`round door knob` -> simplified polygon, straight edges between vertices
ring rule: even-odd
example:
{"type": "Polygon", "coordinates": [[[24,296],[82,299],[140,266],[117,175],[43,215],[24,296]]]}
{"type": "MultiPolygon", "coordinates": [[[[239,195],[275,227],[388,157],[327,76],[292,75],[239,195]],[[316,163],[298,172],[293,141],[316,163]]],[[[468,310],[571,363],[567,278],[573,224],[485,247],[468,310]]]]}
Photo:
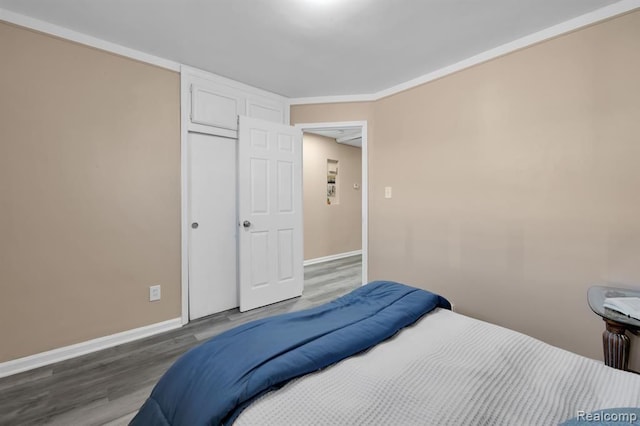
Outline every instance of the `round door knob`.
{"type": "Polygon", "coordinates": [[[247,220],[246,219],[243,223],[243,227],[248,228],[251,226],[251,222],[247,220]]]}
{"type": "Polygon", "coordinates": [[[197,229],[199,226],[200,225],[196,222],[193,222],[191,226],[193,229],[197,229]]]}

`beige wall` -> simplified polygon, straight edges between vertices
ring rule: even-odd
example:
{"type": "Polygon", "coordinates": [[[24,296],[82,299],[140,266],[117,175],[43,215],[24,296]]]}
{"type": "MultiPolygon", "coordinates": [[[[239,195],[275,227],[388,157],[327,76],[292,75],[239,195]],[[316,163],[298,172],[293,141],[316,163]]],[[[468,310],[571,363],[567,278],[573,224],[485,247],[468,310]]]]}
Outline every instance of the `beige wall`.
{"type": "MultiPolygon", "coordinates": [[[[439,292],[453,300],[460,312],[503,325],[590,357],[601,358],[601,333],[604,325],[586,306],[586,289],[594,283],[615,282],[630,286],[640,284],[640,114],[640,12],[635,12],[540,44],[373,103],[371,126],[375,134],[369,158],[369,279],[395,279],[439,292]],[[393,199],[384,199],[384,186],[393,186],[393,199]]],[[[305,121],[341,120],[341,106],[294,106],[292,116],[304,116],[305,121]]]]}
{"type": "Polygon", "coordinates": [[[361,149],[353,146],[338,143],[332,138],[306,133],[303,140],[304,248],[304,260],[312,259],[354,251],[361,249],[361,189],[353,189],[353,184],[361,185],[361,149]],[[327,159],[338,160],[339,203],[327,205],[327,159]]]}
{"type": "MultiPolygon", "coordinates": [[[[591,283],[609,281],[636,286],[640,281],[640,166],[640,78],[640,11],[505,56],[375,103],[292,106],[292,123],[364,120],[369,121],[370,225],[370,279],[390,278],[429,288],[450,297],[462,312],[531,334],[548,342],[596,358],[601,357],[600,338],[602,323],[586,308],[585,291],[591,283]],[[393,186],[393,199],[383,199],[383,186],[393,186]]],[[[4,58],[0,73],[0,334],[0,362],[172,318],[180,315],[179,76],[175,73],[62,40],[0,23],[0,48],[4,58]],[[148,285],[162,284],[163,301],[148,303],[148,285]]]]}
{"type": "MultiPolygon", "coordinates": [[[[292,105],[290,113],[290,121],[292,125],[304,123],[331,122],[360,121],[372,121],[374,117],[374,103],[368,102],[356,102],[352,103],[317,104],[305,105],[292,105]]],[[[371,142],[371,126],[367,135],[369,145],[371,142]]]]}
{"type": "Polygon", "coordinates": [[[0,76],[0,339],[0,362],[173,318],[180,317],[180,151],[179,74],[7,24],[0,23],[0,50],[2,57],[0,76]],[[162,285],[162,301],[148,303],[148,285],[162,285]]]}

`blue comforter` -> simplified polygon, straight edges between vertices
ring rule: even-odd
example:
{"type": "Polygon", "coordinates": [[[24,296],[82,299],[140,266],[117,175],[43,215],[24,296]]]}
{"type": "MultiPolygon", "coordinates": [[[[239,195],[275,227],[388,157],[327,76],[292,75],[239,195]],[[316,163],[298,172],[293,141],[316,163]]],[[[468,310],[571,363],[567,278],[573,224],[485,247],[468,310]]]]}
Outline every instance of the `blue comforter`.
{"type": "Polygon", "coordinates": [[[230,424],[250,402],[267,391],[280,387],[293,378],[321,369],[367,349],[392,336],[436,307],[450,308],[449,302],[442,297],[426,291],[387,281],[376,281],[322,306],[306,310],[272,317],[247,323],[219,335],[183,355],[162,377],[137,415],[132,421],[131,425],[207,425],[230,424]]]}

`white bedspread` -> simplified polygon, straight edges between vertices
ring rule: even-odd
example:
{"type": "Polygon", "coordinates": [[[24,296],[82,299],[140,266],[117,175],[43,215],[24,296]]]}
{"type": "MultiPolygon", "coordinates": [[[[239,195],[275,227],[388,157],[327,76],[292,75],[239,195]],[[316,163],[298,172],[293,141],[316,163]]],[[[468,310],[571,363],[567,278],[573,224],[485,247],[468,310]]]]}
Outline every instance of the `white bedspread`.
{"type": "Polygon", "coordinates": [[[554,347],[525,335],[445,310],[438,309],[389,340],[364,353],[317,372],[292,381],[281,389],[264,395],[244,411],[236,421],[235,425],[372,425],[377,424],[410,425],[552,425],[576,416],[579,409],[588,412],[603,408],[640,406],[640,375],[615,370],[595,361],[554,347]]]}

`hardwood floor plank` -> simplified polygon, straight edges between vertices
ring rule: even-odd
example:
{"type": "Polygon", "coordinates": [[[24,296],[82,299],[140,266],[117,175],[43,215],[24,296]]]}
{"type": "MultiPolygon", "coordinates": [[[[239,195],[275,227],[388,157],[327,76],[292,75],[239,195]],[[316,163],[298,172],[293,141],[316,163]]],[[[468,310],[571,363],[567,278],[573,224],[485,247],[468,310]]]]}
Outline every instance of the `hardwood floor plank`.
{"type": "Polygon", "coordinates": [[[242,313],[235,309],[215,314],[192,322],[181,328],[41,368],[0,379],[0,425],[32,425],[36,424],[69,425],[126,425],[149,395],[154,385],[179,356],[203,341],[241,324],[267,316],[304,309],[325,303],[351,291],[361,285],[361,255],[305,267],[305,280],[303,296],[242,313]]]}
{"type": "Polygon", "coordinates": [[[98,404],[89,405],[75,409],[53,417],[46,421],[47,425],[67,426],[71,425],[96,426],[112,423],[122,419],[122,412],[128,410],[131,417],[137,413],[137,409],[142,405],[150,393],[155,383],[112,401],[106,400],[102,401],[98,404]]]}
{"type": "Polygon", "coordinates": [[[107,398],[103,398],[101,399],[85,405],[78,408],[69,410],[60,415],[54,415],[52,418],[44,420],[44,424],[60,426],[71,425],[98,425],[102,423],[91,421],[91,416],[109,403],[107,398]]]}
{"type": "Polygon", "coordinates": [[[0,392],[4,392],[10,389],[19,385],[26,385],[31,382],[37,381],[49,377],[53,374],[53,369],[50,367],[42,367],[44,368],[39,368],[16,375],[13,380],[8,380],[4,382],[0,382],[0,392]]]}
{"type": "Polygon", "coordinates": [[[134,411],[123,416],[119,418],[104,424],[104,426],[125,426],[129,425],[130,421],[134,418],[137,413],[137,410],[134,411]]]}

